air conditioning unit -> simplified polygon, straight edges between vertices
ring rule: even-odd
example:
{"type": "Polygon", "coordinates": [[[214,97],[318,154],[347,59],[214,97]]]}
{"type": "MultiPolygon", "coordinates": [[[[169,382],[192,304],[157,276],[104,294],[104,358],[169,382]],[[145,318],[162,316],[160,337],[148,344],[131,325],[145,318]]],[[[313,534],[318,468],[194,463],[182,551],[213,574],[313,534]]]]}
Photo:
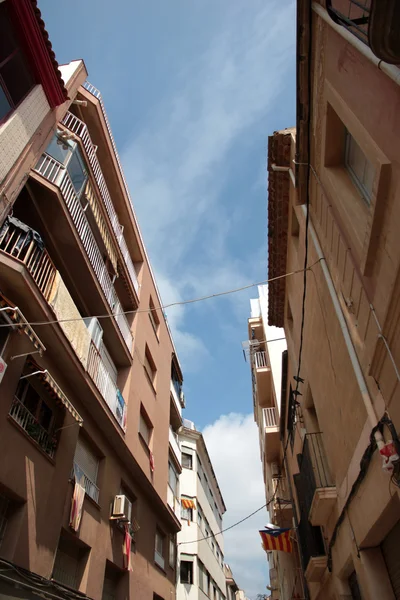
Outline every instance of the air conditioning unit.
{"type": "Polygon", "coordinates": [[[98,319],[95,317],[88,317],[83,319],[87,328],[89,332],[93,343],[99,351],[103,336],[103,330],[100,324],[98,319]]]}
{"type": "Polygon", "coordinates": [[[272,477],[274,478],[278,478],[280,475],[280,471],[278,463],[274,462],[272,464],[271,462],[271,467],[272,477]]]}
{"type": "Polygon", "coordinates": [[[116,495],[113,503],[112,510],[111,519],[116,520],[127,522],[131,523],[132,504],[128,498],[124,495],[116,495]]]}

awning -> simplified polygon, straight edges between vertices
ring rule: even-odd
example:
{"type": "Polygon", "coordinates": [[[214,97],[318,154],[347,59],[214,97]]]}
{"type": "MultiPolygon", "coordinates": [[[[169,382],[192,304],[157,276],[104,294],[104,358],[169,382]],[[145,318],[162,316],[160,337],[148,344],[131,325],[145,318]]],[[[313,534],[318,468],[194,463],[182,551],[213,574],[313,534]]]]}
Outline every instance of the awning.
{"type": "Polygon", "coordinates": [[[185,498],[181,498],[181,504],[183,508],[190,509],[196,509],[196,507],[195,502],[191,499],[185,498]]]}
{"type": "Polygon", "coordinates": [[[5,314],[16,328],[18,328],[21,333],[25,333],[41,356],[46,349],[44,345],[33,329],[29,324],[21,311],[2,294],[0,294],[0,314],[5,314]]]}
{"type": "Polygon", "coordinates": [[[33,372],[30,374],[37,376],[49,394],[58,402],[64,405],[64,406],[82,427],[83,420],[70,401],[47,370],[42,368],[32,357],[29,357],[27,361],[27,365],[33,372]]]}

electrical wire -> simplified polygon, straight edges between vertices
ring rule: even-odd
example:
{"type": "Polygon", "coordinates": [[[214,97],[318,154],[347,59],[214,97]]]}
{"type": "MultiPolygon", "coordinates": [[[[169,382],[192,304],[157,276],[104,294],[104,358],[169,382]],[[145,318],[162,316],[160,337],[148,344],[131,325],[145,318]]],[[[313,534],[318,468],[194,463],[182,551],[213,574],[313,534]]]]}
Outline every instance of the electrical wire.
{"type": "Polygon", "coordinates": [[[277,488],[269,501],[248,515],[232,525],[213,534],[194,540],[187,541],[178,543],[178,546],[183,545],[194,543],[205,540],[213,538],[232,529],[236,527],[250,518],[259,512],[263,509],[268,507],[274,500],[276,496],[277,492],[277,488]]]}
{"type": "MultiPolygon", "coordinates": [[[[208,295],[186,300],[179,301],[159,306],[154,308],[138,309],[118,312],[111,314],[93,315],[84,318],[96,318],[98,319],[113,318],[117,316],[124,315],[162,311],[168,308],[190,304],[191,304],[239,292],[280,279],[288,277],[297,274],[302,273],[305,269],[298,269],[270,279],[264,280],[260,282],[256,282],[240,287],[208,295]]],[[[78,317],[74,318],[32,322],[27,322],[28,325],[33,326],[39,326],[56,324],[60,323],[78,321],[82,320],[82,317],[78,317]]],[[[307,270],[319,263],[321,259],[319,259],[307,268],[307,270]]],[[[0,324],[0,327],[7,327],[11,326],[7,323],[5,324],[0,324]]]]}

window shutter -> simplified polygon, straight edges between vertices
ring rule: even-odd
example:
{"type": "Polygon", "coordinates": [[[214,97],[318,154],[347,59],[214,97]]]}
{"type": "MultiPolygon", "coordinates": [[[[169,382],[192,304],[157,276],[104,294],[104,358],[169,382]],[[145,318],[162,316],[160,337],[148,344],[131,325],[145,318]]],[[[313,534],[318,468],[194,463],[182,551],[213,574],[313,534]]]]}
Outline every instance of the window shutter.
{"type": "Polygon", "coordinates": [[[85,441],[81,438],[79,438],[77,444],[75,452],[74,461],[80,468],[91,482],[95,484],[97,480],[98,468],[99,461],[98,458],[85,441]]]}

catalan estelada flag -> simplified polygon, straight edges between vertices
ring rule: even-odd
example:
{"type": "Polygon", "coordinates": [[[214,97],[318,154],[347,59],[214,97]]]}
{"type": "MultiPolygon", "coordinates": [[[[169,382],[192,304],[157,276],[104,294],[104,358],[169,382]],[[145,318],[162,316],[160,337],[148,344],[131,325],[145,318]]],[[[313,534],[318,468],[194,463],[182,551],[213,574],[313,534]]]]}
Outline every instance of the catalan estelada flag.
{"type": "Polygon", "coordinates": [[[270,551],[274,550],[286,552],[292,552],[292,543],[290,537],[290,529],[284,529],[280,528],[272,529],[267,528],[267,529],[259,531],[262,541],[262,546],[265,551],[270,551]]]}

